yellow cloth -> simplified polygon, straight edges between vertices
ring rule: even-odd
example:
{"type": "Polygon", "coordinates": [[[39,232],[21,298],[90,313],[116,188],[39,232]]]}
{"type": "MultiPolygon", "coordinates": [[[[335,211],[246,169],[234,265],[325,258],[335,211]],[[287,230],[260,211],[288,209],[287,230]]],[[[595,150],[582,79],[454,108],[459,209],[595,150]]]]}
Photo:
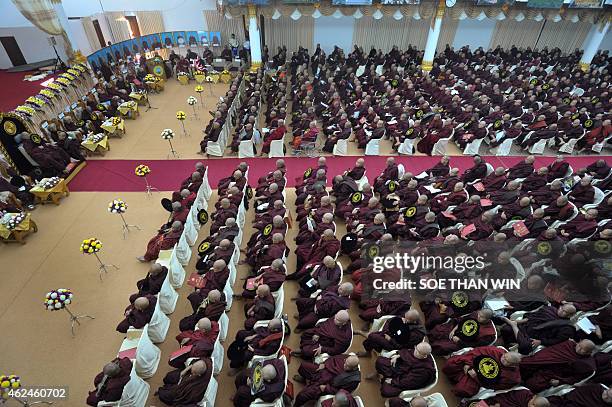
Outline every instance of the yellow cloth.
{"type": "Polygon", "coordinates": [[[135,101],[140,101],[142,99],[143,95],[143,94],[135,92],[131,92],[129,96],[133,99],[137,100],[135,101]]]}
{"type": "MultiPolygon", "coordinates": [[[[221,76],[218,74],[211,74],[210,77],[211,78],[213,83],[217,83],[221,80],[222,82],[226,80],[226,79],[221,79],[221,76]]],[[[229,83],[231,80],[231,75],[227,74],[228,78],[229,77],[228,81],[223,83],[229,83]]],[[[223,77],[225,78],[225,76],[223,77]]]]}
{"type": "Polygon", "coordinates": [[[178,76],[178,78],[179,82],[183,85],[187,85],[189,81],[189,77],[188,76],[180,75],[182,76],[178,76]]]}
{"type": "Polygon", "coordinates": [[[104,150],[108,150],[108,137],[106,136],[97,143],[94,143],[87,139],[81,143],[83,147],[93,152],[98,148],[98,146],[102,148],[104,150]]]}
{"type": "MultiPolygon", "coordinates": [[[[4,239],[8,239],[13,231],[26,231],[30,229],[30,218],[31,214],[27,213],[24,219],[15,229],[11,230],[8,229],[5,224],[0,224],[0,236],[4,239]]],[[[18,214],[12,214],[13,216],[11,217],[15,217],[18,214]]]]}
{"type": "Polygon", "coordinates": [[[125,126],[124,122],[125,123],[123,119],[122,118],[117,126],[113,125],[111,120],[108,120],[103,123],[102,122],[101,128],[107,131],[108,133],[113,134],[118,128],[120,131],[124,131],[125,126]]]}
{"type": "Polygon", "coordinates": [[[119,105],[117,110],[121,113],[121,114],[126,115],[131,111],[136,112],[138,112],[138,105],[139,104],[135,103],[131,106],[126,102],[119,105]]]}
{"type": "Polygon", "coordinates": [[[195,77],[196,82],[200,84],[204,82],[205,78],[205,75],[201,74],[194,74],[194,79],[195,77]]]}

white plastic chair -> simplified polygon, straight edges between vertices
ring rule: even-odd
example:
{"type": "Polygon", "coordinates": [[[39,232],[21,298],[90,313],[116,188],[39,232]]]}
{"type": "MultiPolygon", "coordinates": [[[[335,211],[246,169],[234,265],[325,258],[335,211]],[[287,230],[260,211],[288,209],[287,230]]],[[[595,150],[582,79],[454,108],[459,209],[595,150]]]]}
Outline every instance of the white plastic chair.
{"type": "Polygon", "coordinates": [[[399,145],[398,150],[398,154],[411,155],[413,155],[414,147],[414,141],[416,140],[407,138],[399,145]]]}
{"type": "Polygon", "coordinates": [[[442,138],[437,141],[434,145],[432,149],[432,155],[446,155],[446,152],[448,144],[450,138],[442,138]]]}
{"type": "Polygon", "coordinates": [[[153,344],[148,334],[148,324],[142,329],[136,329],[132,328],[128,329],[127,337],[123,341],[119,350],[119,353],[131,349],[136,348],[135,358],[131,361],[134,363],[135,369],[139,377],[146,379],[152,377],[155,373],[158,367],[161,357],[161,350],[153,344]],[[139,338],[136,336],[140,334],[139,338]]]}
{"type": "Polygon", "coordinates": [[[360,191],[363,190],[364,185],[369,183],[369,181],[367,175],[366,176],[367,171],[368,170],[364,171],[364,175],[358,180],[356,182],[358,185],[360,191]]]}
{"type": "Polygon", "coordinates": [[[559,149],[560,154],[561,153],[565,153],[571,155],[573,152],[576,144],[579,139],[580,138],[573,138],[568,141],[568,142],[563,144],[559,149]]]}
{"type": "Polygon", "coordinates": [[[172,286],[170,282],[170,274],[168,274],[165,279],[163,283],[158,296],[158,300],[160,303],[160,307],[164,314],[168,315],[173,313],[175,309],[178,298],[178,294],[172,286]]]}
{"type": "Polygon", "coordinates": [[[121,399],[118,401],[111,402],[101,401],[96,405],[99,407],[141,407],[146,405],[150,390],[150,385],[137,375],[135,362],[133,363],[131,372],[130,373],[130,379],[123,389],[121,399]]]}
{"type": "Polygon", "coordinates": [[[172,250],[160,251],[160,254],[156,262],[168,268],[170,277],[170,283],[175,289],[179,289],[183,284],[186,275],[185,271],[183,267],[179,261],[176,252],[176,245],[172,250]]]}
{"type": "Polygon", "coordinates": [[[495,154],[497,156],[507,156],[510,154],[514,140],[511,138],[506,138],[497,148],[495,154]]]}
{"type": "Polygon", "coordinates": [[[282,317],[284,298],[284,288],[282,284],[279,289],[276,291],[271,293],[275,301],[275,307],[274,318],[280,318],[282,317]]]}
{"type": "Polygon", "coordinates": [[[241,158],[248,158],[253,157],[255,156],[254,151],[254,142],[251,138],[250,140],[245,140],[240,142],[238,152],[238,157],[241,158]]]}
{"type": "MultiPolygon", "coordinates": [[[[183,233],[185,237],[187,243],[190,247],[194,245],[197,239],[198,235],[198,230],[194,221],[194,217],[190,214],[194,213],[197,218],[197,213],[195,210],[195,205],[193,205],[189,215],[186,220],[184,229],[183,233]]],[[[199,225],[199,222],[196,224],[199,225]]]]}
{"type": "Polygon", "coordinates": [[[400,181],[403,177],[405,173],[405,168],[403,164],[398,164],[398,178],[400,181]]]}
{"type": "Polygon", "coordinates": [[[213,365],[214,367],[213,372],[216,374],[220,372],[223,366],[224,358],[224,349],[219,340],[218,337],[214,344],[213,350],[210,358],[214,361],[213,365]]]}
{"type": "MultiPolygon", "coordinates": [[[[434,388],[438,384],[439,373],[437,365],[435,359],[433,355],[429,355],[433,362],[435,370],[435,378],[433,382],[429,385],[421,389],[405,390],[400,393],[399,397],[403,399],[416,396],[420,394],[428,392],[434,388]]],[[[396,353],[398,351],[393,351],[392,354],[396,353]]]]}
{"type": "Polygon", "coordinates": [[[602,202],[605,197],[605,195],[603,191],[599,188],[595,186],[593,186],[594,192],[594,200],[592,204],[592,205],[597,206],[602,202]]]}
{"type": "Polygon", "coordinates": [[[191,248],[188,243],[186,237],[185,232],[183,232],[176,247],[175,246],[176,255],[180,263],[184,266],[188,264],[192,254],[191,248]]]}
{"type": "Polygon", "coordinates": [[[207,144],[206,151],[208,155],[216,156],[221,157],[223,156],[223,149],[220,144],[219,142],[208,142],[207,144]]]}
{"type": "Polygon", "coordinates": [[[219,326],[219,333],[218,338],[220,342],[224,342],[227,336],[229,324],[229,319],[228,315],[224,312],[220,317],[218,322],[219,326]]]}
{"type": "MultiPolygon", "coordinates": [[[[204,396],[202,400],[198,404],[198,406],[203,407],[214,407],[218,388],[218,382],[212,374],[204,396]]],[[[213,373],[216,368],[213,360],[211,360],[212,367],[213,373]]]]}
{"type": "Polygon", "coordinates": [[[156,303],[154,312],[150,321],[148,325],[148,334],[150,338],[153,343],[159,343],[164,342],[170,325],[170,319],[161,311],[159,299],[156,303]]]}
{"type": "MultiPolygon", "coordinates": [[[[422,396],[427,402],[428,407],[449,407],[444,397],[441,393],[434,393],[426,396],[422,396]]],[[[401,398],[405,401],[410,402],[417,395],[405,398],[401,398]]],[[[389,406],[389,400],[385,401],[385,406],[389,406]]]]}
{"type": "Polygon", "coordinates": [[[378,156],[380,151],[380,139],[371,139],[367,144],[365,150],[365,155],[374,155],[378,156]]]}
{"type": "Polygon", "coordinates": [[[548,141],[547,139],[542,139],[532,145],[529,149],[529,153],[532,154],[543,154],[545,148],[548,141]]]}
{"type": "Polygon", "coordinates": [[[480,147],[482,143],[483,139],[479,138],[472,141],[467,144],[463,152],[464,155],[478,155],[480,147]]]}
{"type": "Polygon", "coordinates": [[[212,193],[212,191],[208,178],[208,167],[206,167],[205,172],[203,178],[203,182],[201,188],[201,189],[204,188],[203,191],[206,200],[209,200],[212,193]]]}
{"type": "Polygon", "coordinates": [[[285,156],[284,150],[285,140],[283,135],[283,138],[279,140],[273,140],[270,144],[270,151],[268,154],[268,158],[283,157],[285,156]]]}
{"type": "Polygon", "coordinates": [[[338,139],[336,143],[333,148],[333,155],[336,156],[346,156],[348,153],[348,140],[346,139],[338,139]]]}
{"type": "Polygon", "coordinates": [[[225,285],[223,290],[224,296],[225,294],[226,306],[226,311],[229,311],[233,302],[233,291],[228,277],[228,280],[225,285]]]}

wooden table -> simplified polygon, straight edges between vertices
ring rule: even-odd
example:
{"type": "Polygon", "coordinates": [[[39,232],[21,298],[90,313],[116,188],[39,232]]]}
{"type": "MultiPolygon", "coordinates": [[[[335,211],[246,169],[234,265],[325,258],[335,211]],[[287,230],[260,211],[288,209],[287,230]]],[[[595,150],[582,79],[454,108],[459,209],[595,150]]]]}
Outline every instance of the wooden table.
{"type": "Polygon", "coordinates": [[[40,203],[44,204],[48,202],[52,202],[58,206],[62,197],[70,195],[65,179],[61,179],[59,183],[52,188],[47,190],[45,190],[38,186],[33,187],[30,191],[37,199],[40,203]]]}
{"type": "Polygon", "coordinates": [[[31,233],[39,231],[38,230],[36,223],[31,219],[31,215],[28,213],[23,221],[13,230],[9,230],[4,224],[0,224],[0,238],[4,243],[17,242],[22,244],[26,244],[25,237],[31,233]]]}

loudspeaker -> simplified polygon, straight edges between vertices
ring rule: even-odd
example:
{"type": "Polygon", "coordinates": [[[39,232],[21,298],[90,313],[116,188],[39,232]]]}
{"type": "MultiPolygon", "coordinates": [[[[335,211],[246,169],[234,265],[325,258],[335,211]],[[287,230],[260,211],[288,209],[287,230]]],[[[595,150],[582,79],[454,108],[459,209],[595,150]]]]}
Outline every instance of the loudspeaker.
{"type": "Polygon", "coordinates": [[[48,37],[48,39],[49,45],[54,46],[52,45],[57,45],[57,43],[55,37],[51,36],[52,37],[48,37]]]}

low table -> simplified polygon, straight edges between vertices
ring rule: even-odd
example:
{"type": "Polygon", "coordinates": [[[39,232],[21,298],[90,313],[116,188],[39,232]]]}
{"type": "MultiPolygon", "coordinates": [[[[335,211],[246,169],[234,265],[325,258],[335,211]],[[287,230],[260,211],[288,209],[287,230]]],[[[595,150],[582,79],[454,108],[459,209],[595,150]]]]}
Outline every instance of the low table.
{"type": "Polygon", "coordinates": [[[48,202],[52,202],[58,206],[62,197],[70,195],[65,179],[61,179],[59,183],[52,188],[47,190],[43,189],[37,185],[30,189],[30,191],[37,199],[40,203],[44,204],[48,202]]]}

